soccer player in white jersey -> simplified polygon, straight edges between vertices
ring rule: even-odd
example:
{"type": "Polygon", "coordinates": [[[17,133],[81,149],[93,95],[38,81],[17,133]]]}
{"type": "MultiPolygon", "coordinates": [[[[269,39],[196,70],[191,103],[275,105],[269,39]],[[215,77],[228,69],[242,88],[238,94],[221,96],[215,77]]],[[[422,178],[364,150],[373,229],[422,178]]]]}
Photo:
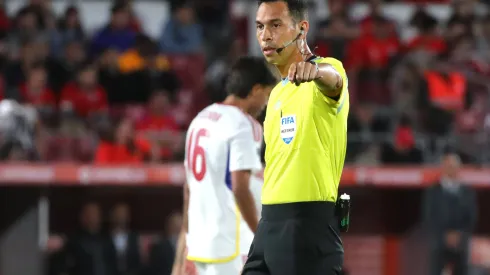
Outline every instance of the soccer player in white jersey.
{"type": "Polygon", "coordinates": [[[184,275],[185,257],[185,249],[187,245],[187,259],[193,262],[197,269],[198,275],[238,275],[244,263],[242,252],[246,255],[258,223],[257,203],[253,194],[257,194],[256,181],[252,181],[254,187],[250,186],[254,173],[261,171],[262,167],[259,153],[262,140],[262,128],[255,119],[263,110],[266,105],[272,88],[278,82],[262,59],[251,57],[242,57],[232,67],[226,83],[227,97],[223,103],[210,105],[198,114],[191,123],[187,133],[185,159],[186,184],[184,188],[184,222],[183,231],[179,239],[172,275],[184,275]],[[243,246],[240,242],[246,242],[243,246]]]}

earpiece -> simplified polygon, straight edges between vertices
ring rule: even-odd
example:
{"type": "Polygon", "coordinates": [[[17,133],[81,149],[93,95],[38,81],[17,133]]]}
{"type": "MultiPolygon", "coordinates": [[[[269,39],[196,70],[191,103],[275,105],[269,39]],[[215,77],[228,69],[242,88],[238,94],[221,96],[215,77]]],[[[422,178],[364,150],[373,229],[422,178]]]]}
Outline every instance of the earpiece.
{"type": "Polygon", "coordinates": [[[283,47],[275,49],[278,54],[282,52],[285,48],[297,41],[303,34],[304,36],[304,28],[302,27],[300,27],[300,32],[296,37],[294,40],[292,40],[289,42],[285,44],[284,45],[283,47]]]}

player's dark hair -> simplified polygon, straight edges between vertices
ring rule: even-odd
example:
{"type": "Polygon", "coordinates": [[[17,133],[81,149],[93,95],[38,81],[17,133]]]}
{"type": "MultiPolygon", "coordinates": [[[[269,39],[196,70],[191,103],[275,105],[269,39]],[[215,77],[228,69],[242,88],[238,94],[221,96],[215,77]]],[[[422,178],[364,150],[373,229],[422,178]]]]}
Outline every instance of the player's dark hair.
{"type": "Polygon", "coordinates": [[[40,70],[45,70],[46,68],[44,62],[40,61],[37,61],[35,62],[31,65],[30,65],[28,69],[29,69],[29,72],[40,70]]]}
{"type": "Polygon", "coordinates": [[[411,127],[412,125],[411,120],[409,116],[404,114],[400,117],[398,125],[402,127],[411,127]]]}
{"type": "Polygon", "coordinates": [[[77,69],[77,74],[80,74],[87,71],[93,70],[97,70],[97,67],[95,63],[91,60],[86,60],[80,64],[77,69]]]}
{"type": "Polygon", "coordinates": [[[232,67],[226,82],[226,90],[228,94],[237,96],[241,98],[246,98],[251,92],[253,87],[258,84],[264,86],[271,86],[276,84],[277,80],[269,68],[267,64],[263,59],[256,57],[240,57],[232,67]]]}
{"type": "Polygon", "coordinates": [[[277,2],[281,1],[286,3],[290,14],[296,21],[306,20],[308,15],[307,9],[308,10],[307,4],[305,0],[258,0],[258,3],[259,7],[262,3],[266,3],[277,2]]]}
{"type": "Polygon", "coordinates": [[[128,8],[128,4],[123,1],[116,1],[111,8],[111,14],[113,15],[117,13],[122,11],[126,11],[128,8]]]}

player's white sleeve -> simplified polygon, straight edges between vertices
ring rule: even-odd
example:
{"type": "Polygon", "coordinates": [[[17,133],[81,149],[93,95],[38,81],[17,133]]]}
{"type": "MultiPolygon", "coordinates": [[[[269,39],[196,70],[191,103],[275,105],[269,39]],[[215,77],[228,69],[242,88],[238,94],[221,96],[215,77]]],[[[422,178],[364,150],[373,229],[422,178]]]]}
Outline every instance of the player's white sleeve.
{"type": "Polygon", "coordinates": [[[262,168],[259,155],[258,155],[253,135],[253,131],[249,125],[246,125],[238,128],[236,133],[232,136],[230,140],[229,171],[248,170],[256,171],[262,168]]]}

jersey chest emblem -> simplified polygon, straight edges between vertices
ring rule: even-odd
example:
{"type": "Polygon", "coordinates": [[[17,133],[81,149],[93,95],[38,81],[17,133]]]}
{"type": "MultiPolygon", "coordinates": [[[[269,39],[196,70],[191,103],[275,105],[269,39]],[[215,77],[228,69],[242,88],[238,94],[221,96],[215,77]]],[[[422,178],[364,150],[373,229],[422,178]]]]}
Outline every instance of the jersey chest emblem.
{"type": "Polygon", "coordinates": [[[290,116],[285,116],[280,118],[280,135],[285,144],[290,144],[294,137],[297,129],[296,116],[297,115],[288,115],[290,116]]]}

